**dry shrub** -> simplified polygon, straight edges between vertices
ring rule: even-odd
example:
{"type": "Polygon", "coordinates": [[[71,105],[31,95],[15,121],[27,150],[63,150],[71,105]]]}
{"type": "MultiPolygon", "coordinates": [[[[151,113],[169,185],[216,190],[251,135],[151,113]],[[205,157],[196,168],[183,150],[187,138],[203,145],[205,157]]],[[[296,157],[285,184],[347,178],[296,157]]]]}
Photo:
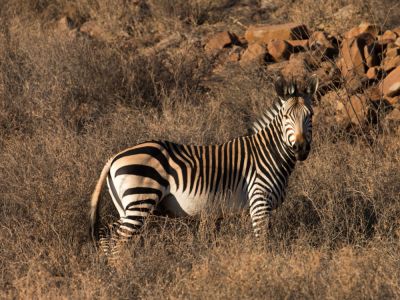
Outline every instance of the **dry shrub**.
{"type": "MultiPolygon", "coordinates": [[[[310,158],[298,166],[291,179],[286,202],[273,213],[270,232],[266,240],[254,241],[248,214],[230,216],[217,223],[216,216],[204,213],[199,220],[191,220],[151,217],[142,235],[133,239],[114,263],[108,263],[96,253],[87,236],[88,200],[103,164],[115,152],[150,138],[161,138],[183,143],[218,143],[245,133],[254,115],[260,114],[273,98],[272,75],[261,69],[242,69],[233,66],[226,77],[210,76],[209,63],[192,44],[173,54],[163,52],[142,56],[115,43],[104,43],[82,36],[72,40],[54,33],[42,24],[59,17],[68,3],[63,1],[9,1],[1,12],[0,47],[0,222],[0,288],[4,298],[296,298],[400,298],[398,257],[400,232],[398,171],[400,167],[398,138],[386,130],[367,143],[363,137],[350,138],[331,124],[319,123],[315,129],[315,138],[310,158]],[[38,21],[48,10],[52,11],[44,20],[38,21]]],[[[140,44],[146,39],[139,32],[154,22],[154,18],[168,2],[152,4],[152,17],[133,10],[130,1],[83,1],[74,3],[81,18],[103,19],[110,30],[124,29],[129,20],[143,14],[143,27],[131,36],[140,44]],[[122,17],[124,8],[131,9],[122,17]]],[[[108,195],[104,190],[102,215],[106,222],[116,217],[108,195]]],[[[172,26],[194,26],[198,21],[188,22],[176,16],[172,26]]],[[[182,12],[166,11],[163,14],[185,15],[187,9],[182,1],[182,12]]]]}

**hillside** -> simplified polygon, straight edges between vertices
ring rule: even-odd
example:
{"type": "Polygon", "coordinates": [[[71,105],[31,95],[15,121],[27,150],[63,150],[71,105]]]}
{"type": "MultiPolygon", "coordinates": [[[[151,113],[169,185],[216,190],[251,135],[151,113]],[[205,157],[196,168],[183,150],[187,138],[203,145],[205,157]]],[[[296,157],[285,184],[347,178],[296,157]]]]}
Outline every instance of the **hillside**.
{"type": "MultiPolygon", "coordinates": [[[[400,6],[396,0],[304,1],[242,1],[94,0],[73,1],[59,0],[4,0],[0,9],[0,188],[0,298],[57,298],[178,299],[351,298],[400,298],[400,293],[400,39],[400,6]],[[118,151],[149,139],[165,139],[181,143],[210,144],[247,134],[252,123],[275,99],[273,81],[280,74],[301,80],[316,73],[321,82],[314,106],[313,144],[309,159],[299,163],[290,179],[286,200],[272,215],[270,232],[265,239],[255,242],[248,213],[226,217],[217,229],[214,215],[204,215],[195,220],[151,217],[142,235],[134,239],[113,264],[108,264],[92,245],[88,233],[89,199],[104,163],[118,151]]],[[[101,214],[104,225],[117,217],[109,196],[104,188],[101,214]]]]}

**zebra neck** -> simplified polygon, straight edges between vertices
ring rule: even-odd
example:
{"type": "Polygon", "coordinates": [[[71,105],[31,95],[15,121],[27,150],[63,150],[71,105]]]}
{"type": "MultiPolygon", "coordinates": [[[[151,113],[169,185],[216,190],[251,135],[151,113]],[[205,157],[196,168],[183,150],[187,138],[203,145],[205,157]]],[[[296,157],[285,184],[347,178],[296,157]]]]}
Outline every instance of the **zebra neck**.
{"type": "Polygon", "coordinates": [[[278,97],[278,99],[270,106],[272,107],[267,108],[264,112],[257,120],[253,122],[252,127],[251,127],[249,132],[251,133],[255,133],[267,127],[275,118],[278,114],[282,106],[284,101],[282,98],[278,97]]]}
{"type": "Polygon", "coordinates": [[[288,175],[292,172],[295,166],[296,160],[293,150],[286,144],[283,138],[282,127],[281,123],[282,119],[281,115],[277,115],[275,119],[264,128],[252,136],[258,154],[264,160],[269,161],[273,160],[277,165],[279,169],[283,169],[284,173],[288,175]]]}

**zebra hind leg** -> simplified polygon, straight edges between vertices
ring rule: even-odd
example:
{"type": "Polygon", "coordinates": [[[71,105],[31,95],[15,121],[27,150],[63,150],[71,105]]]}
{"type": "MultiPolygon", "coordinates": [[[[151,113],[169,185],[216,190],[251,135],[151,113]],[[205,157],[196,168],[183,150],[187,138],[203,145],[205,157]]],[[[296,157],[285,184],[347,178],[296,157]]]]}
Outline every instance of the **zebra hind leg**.
{"type": "Polygon", "coordinates": [[[109,256],[111,254],[111,250],[113,246],[114,242],[113,241],[113,237],[118,229],[122,222],[121,219],[120,219],[108,225],[107,226],[100,229],[99,234],[99,242],[98,242],[100,250],[105,256],[109,256]]]}
{"type": "Polygon", "coordinates": [[[125,212],[125,217],[122,217],[120,220],[119,226],[111,238],[110,251],[110,255],[115,258],[119,252],[124,245],[135,235],[139,234],[144,224],[145,220],[148,216],[153,211],[156,201],[152,199],[145,200],[138,200],[130,204],[127,208],[125,212]]]}

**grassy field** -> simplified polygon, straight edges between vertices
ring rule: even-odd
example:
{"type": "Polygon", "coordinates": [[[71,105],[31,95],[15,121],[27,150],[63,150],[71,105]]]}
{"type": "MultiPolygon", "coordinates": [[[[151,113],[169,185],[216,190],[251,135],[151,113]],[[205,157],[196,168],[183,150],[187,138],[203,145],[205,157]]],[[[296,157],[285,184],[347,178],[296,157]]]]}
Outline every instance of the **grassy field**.
{"type": "MultiPolygon", "coordinates": [[[[242,34],[248,24],[299,21],[314,29],[322,26],[341,33],[368,18],[388,29],[400,25],[399,5],[394,1],[290,1],[189,1],[133,1],[111,0],[86,1],[4,0],[0,9],[0,298],[55,299],[115,298],[119,299],[216,298],[328,298],[341,299],[400,298],[400,144],[398,135],[384,126],[363,128],[363,134],[353,135],[334,123],[315,122],[313,149],[307,161],[298,164],[291,178],[286,201],[273,215],[271,230],[265,240],[255,241],[247,212],[223,220],[220,230],[216,230],[213,216],[203,216],[198,220],[188,220],[151,217],[141,237],[137,237],[121,254],[121,258],[111,265],[98,256],[88,236],[88,217],[89,199],[101,169],[108,158],[117,151],[147,139],[160,138],[182,143],[218,143],[246,133],[252,119],[271,103],[274,96],[271,75],[262,67],[243,68],[232,66],[228,77],[211,75],[214,62],[204,55],[201,45],[209,34],[226,28],[242,34]],[[56,21],[67,14],[73,22],[74,29],[91,19],[97,21],[106,33],[103,40],[80,35],[74,39],[57,28],[56,21]],[[179,46],[156,52],[141,53],[177,31],[182,37],[179,46]],[[348,17],[342,11],[352,11],[348,17]]],[[[102,213],[104,223],[115,216],[110,198],[104,190],[102,213]]],[[[319,102],[319,110],[325,110],[324,103],[319,102]]]]}

